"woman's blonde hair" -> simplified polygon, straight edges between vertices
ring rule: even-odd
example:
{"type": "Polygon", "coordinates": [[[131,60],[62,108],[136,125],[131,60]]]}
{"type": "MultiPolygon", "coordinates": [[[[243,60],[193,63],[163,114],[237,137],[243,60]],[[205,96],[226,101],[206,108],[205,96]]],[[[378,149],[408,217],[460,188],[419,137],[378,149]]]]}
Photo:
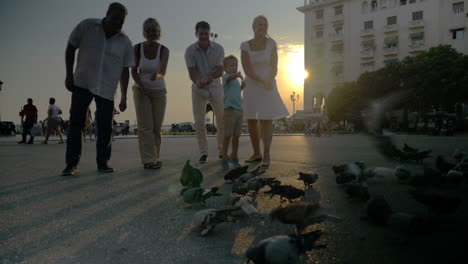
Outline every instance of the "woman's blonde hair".
{"type": "MultiPolygon", "coordinates": [[[[258,21],[258,20],[262,19],[266,22],[267,26],[267,29],[269,24],[268,22],[268,18],[267,20],[266,16],[262,15],[259,15],[255,17],[252,24],[252,28],[254,31],[255,27],[255,26],[258,21]]],[[[270,35],[269,35],[267,31],[266,33],[266,37],[273,40],[270,35]]]]}
{"type": "Polygon", "coordinates": [[[147,30],[150,29],[157,27],[156,28],[159,32],[156,38],[158,41],[161,37],[161,27],[158,21],[154,18],[149,18],[145,20],[143,24],[143,35],[146,39],[147,38],[146,33],[147,30]]]}

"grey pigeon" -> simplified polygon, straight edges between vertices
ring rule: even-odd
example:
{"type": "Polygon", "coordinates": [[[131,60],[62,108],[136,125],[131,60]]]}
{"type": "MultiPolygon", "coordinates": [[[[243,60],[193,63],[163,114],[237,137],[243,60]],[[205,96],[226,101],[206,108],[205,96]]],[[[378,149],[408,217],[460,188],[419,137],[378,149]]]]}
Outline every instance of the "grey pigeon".
{"type": "Polygon", "coordinates": [[[303,181],[304,185],[306,188],[310,186],[315,183],[318,179],[318,174],[312,174],[299,172],[299,176],[298,180],[299,180],[303,181]]]}
{"type": "Polygon", "coordinates": [[[306,234],[298,235],[284,235],[274,236],[263,240],[254,246],[248,249],[246,253],[247,263],[262,264],[293,264],[300,263],[301,257],[305,255],[306,252],[311,250],[325,248],[325,245],[315,245],[322,235],[322,231],[317,230],[306,234]]]}
{"type": "Polygon", "coordinates": [[[385,225],[392,214],[393,212],[390,206],[383,196],[375,196],[370,199],[367,203],[365,207],[365,212],[368,219],[375,223],[379,225],[385,225]]]}

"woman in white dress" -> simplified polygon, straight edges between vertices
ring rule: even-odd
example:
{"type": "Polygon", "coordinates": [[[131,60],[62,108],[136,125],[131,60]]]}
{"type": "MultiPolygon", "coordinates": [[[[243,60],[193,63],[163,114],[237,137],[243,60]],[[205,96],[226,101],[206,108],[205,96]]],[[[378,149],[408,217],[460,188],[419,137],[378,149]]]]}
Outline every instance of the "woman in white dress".
{"type": "Polygon", "coordinates": [[[262,16],[257,16],[254,20],[252,25],[254,34],[254,38],[241,44],[241,56],[242,64],[246,77],[246,85],[243,96],[244,102],[244,116],[248,121],[249,132],[254,153],[246,162],[262,162],[262,167],[268,167],[270,163],[270,149],[273,131],[272,120],[280,119],[288,116],[289,114],[279,94],[277,87],[275,78],[277,74],[278,57],[276,43],[267,33],[268,27],[268,22],[266,17],[262,16]],[[260,149],[260,134],[263,141],[263,158],[260,149]]]}

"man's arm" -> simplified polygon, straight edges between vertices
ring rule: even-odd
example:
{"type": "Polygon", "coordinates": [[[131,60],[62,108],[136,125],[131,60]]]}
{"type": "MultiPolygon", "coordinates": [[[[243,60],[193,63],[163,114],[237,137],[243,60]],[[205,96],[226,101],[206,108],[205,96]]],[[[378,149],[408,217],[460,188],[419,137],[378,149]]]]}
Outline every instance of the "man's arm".
{"type": "Polygon", "coordinates": [[[201,74],[200,73],[197,67],[188,67],[189,76],[193,83],[195,83],[198,87],[199,88],[203,88],[207,85],[206,84],[202,82],[201,74]]]}
{"type": "Polygon", "coordinates": [[[122,72],[121,75],[120,81],[121,95],[121,101],[119,105],[119,108],[121,112],[124,112],[126,110],[127,106],[126,102],[127,98],[127,94],[129,79],[129,69],[128,67],[124,67],[122,72]]]}
{"type": "Polygon", "coordinates": [[[77,48],[72,45],[73,44],[68,43],[65,54],[66,74],[65,85],[67,89],[68,90],[72,92],[74,89],[74,83],[73,68],[75,60],[75,52],[77,48]]]}

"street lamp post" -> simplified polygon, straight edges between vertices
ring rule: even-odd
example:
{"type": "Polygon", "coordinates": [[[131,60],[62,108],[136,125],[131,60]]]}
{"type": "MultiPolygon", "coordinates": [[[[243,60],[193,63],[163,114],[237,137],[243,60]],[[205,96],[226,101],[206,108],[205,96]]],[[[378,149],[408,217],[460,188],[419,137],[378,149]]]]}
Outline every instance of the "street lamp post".
{"type": "Polygon", "coordinates": [[[299,101],[300,99],[300,95],[295,93],[295,91],[293,91],[293,92],[290,96],[291,101],[293,104],[293,112],[292,119],[294,122],[295,108],[295,103],[299,101]]]}

